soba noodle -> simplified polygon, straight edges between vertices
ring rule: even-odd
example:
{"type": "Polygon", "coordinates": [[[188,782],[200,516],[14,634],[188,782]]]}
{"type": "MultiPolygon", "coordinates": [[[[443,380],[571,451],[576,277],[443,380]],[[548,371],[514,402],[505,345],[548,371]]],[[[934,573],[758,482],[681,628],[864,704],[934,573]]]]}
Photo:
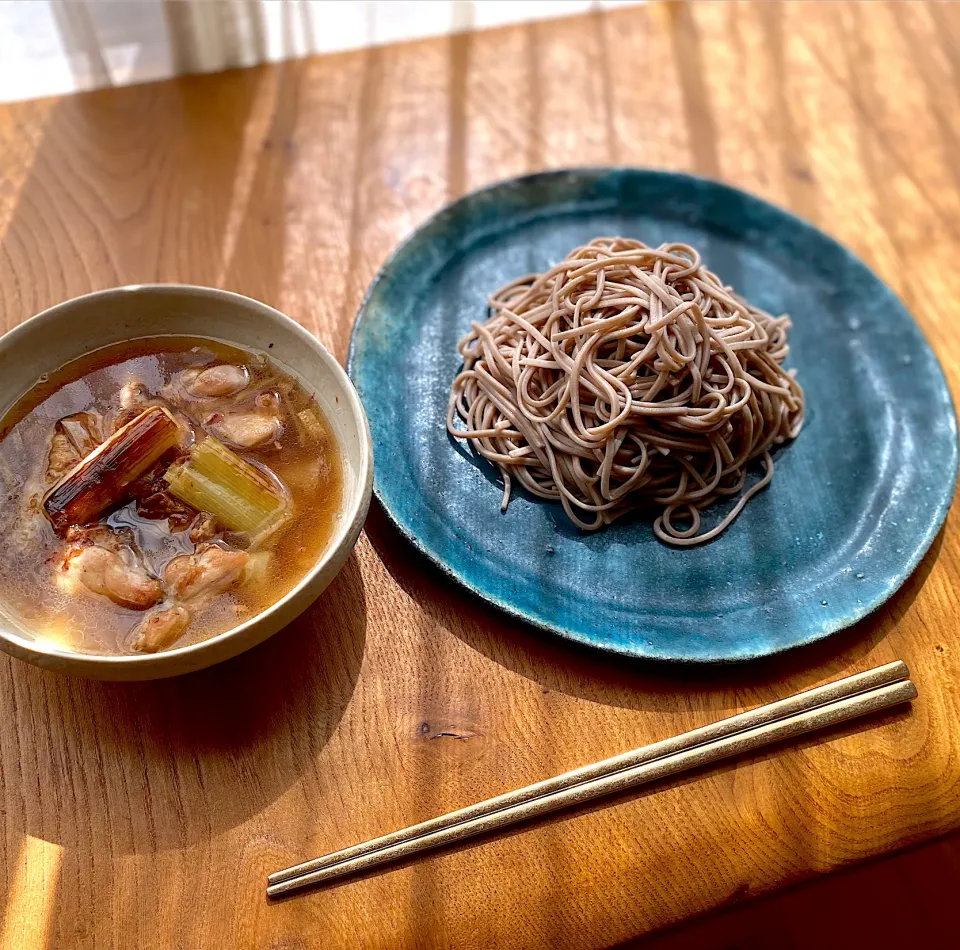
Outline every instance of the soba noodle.
{"type": "Polygon", "coordinates": [[[650,248],[636,240],[615,237],[595,239],[543,274],[520,277],[489,297],[489,320],[475,324],[458,345],[464,366],[452,385],[446,425],[452,436],[466,440],[501,471],[504,487],[501,509],[505,511],[515,483],[542,498],[560,501],[569,519],[584,530],[597,530],[640,505],[661,507],[652,529],[660,540],[673,545],[691,545],[711,539],[727,529],[749,499],[773,478],[770,447],[796,437],[804,421],[804,395],[792,372],[783,369],[790,318],[773,316],[746,303],[702,265],[698,251],[682,243],[650,248]],[[719,499],[738,495],[740,499],[715,527],[701,532],[700,510],[719,499]],[[762,459],[764,475],[744,492],[749,462],[762,459]]]}

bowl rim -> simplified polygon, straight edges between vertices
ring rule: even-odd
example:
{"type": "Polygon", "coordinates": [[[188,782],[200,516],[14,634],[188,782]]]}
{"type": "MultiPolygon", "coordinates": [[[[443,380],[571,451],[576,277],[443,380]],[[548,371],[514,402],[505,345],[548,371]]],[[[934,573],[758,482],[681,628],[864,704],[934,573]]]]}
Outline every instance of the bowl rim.
{"type": "MultiPolygon", "coordinates": [[[[65,672],[84,673],[108,667],[113,670],[146,671],[151,667],[170,668],[170,673],[193,670],[229,658],[230,653],[205,663],[199,659],[207,652],[216,652],[220,645],[267,621],[306,591],[329,563],[335,560],[352,533],[358,534],[370,502],[373,484],[373,448],[368,419],[358,394],[346,370],[320,340],[298,322],[281,311],[259,300],[236,292],[208,286],[173,282],[159,282],[123,285],[97,290],[61,301],[31,316],[0,336],[0,358],[14,351],[26,334],[39,323],[60,317],[79,303],[138,294],[213,298],[239,308],[256,310],[297,337],[339,381],[345,394],[351,422],[360,437],[360,460],[356,480],[358,489],[342,513],[341,522],[313,566],[282,598],[241,623],[205,640],[151,654],[135,655],[92,654],[58,648],[52,641],[28,639],[12,631],[0,619],[0,638],[13,647],[17,655],[29,661],[40,657],[63,662],[65,672]]],[[[26,390],[10,406],[0,407],[0,419],[25,395],[26,390]]],[[[227,337],[211,336],[241,348],[248,347],[227,337]]],[[[205,334],[199,330],[196,337],[203,338],[205,334]]],[[[249,648],[261,641],[252,640],[249,648]]]]}

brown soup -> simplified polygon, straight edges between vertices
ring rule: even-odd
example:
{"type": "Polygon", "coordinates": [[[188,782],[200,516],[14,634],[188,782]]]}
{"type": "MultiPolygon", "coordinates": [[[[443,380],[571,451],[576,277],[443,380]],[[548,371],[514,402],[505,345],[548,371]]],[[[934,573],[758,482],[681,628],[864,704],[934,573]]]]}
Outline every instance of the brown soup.
{"type": "Polygon", "coordinates": [[[138,340],[97,350],[41,380],[0,422],[0,609],[36,634],[71,650],[101,654],[133,654],[183,646],[222,633],[276,603],[302,579],[324,550],[338,522],[342,491],[342,463],[333,433],[312,395],[267,357],[208,339],[173,337],[138,340]],[[164,429],[162,446],[151,429],[164,429]]]}

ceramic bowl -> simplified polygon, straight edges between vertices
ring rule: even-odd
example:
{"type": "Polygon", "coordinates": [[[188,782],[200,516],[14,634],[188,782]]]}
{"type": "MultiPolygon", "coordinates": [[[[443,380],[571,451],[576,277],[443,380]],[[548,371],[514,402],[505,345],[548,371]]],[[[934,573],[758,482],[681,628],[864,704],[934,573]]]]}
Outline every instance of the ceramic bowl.
{"type": "Polygon", "coordinates": [[[104,290],[66,301],[40,313],[0,338],[0,417],[43,375],[97,348],[130,339],[161,335],[184,335],[213,338],[251,350],[263,352],[296,375],[318,401],[336,435],[344,465],[344,491],[339,525],[322,555],[297,586],[273,606],[232,629],[201,642],[155,654],[139,656],[108,656],[73,652],[42,639],[0,609],[0,649],[47,669],[109,680],[139,680],[164,677],[201,669],[236,655],[265,640],[299,615],[330,584],[356,543],[369,506],[373,475],[373,455],[367,419],[359,398],[344,370],[323,345],[292,319],[265,304],[237,294],[211,288],[183,285],[141,285],[104,290]]]}

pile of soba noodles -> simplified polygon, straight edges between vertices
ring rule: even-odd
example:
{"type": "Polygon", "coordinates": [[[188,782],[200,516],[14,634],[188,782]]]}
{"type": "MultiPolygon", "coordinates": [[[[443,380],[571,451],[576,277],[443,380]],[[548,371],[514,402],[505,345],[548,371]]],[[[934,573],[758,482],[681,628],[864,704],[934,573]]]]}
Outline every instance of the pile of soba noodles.
{"type": "Polygon", "coordinates": [[[538,497],[560,501],[568,517],[583,530],[597,530],[638,506],[659,509],[652,528],[659,539],[674,546],[706,542],[726,529],[750,498],[770,481],[774,470],[769,448],[797,436],[804,420],[804,395],[792,372],[784,369],[789,317],[774,317],[745,302],[702,265],[698,251],[684,244],[665,244],[653,249],[636,240],[616,237],[594,239],[545,273],[517,278],[489,297],[489,320],[474,325],[458,346],[464,364],[451,389],[447,429],[497,466],[504,482],[503,511],[517,483],[538,497]],[[740,495],[734,507],[712,528],[702,531],[700,511],[718,499],[740,495]],[[749,462],[762,459],[765,474],[745,491],[749,462]]]}

